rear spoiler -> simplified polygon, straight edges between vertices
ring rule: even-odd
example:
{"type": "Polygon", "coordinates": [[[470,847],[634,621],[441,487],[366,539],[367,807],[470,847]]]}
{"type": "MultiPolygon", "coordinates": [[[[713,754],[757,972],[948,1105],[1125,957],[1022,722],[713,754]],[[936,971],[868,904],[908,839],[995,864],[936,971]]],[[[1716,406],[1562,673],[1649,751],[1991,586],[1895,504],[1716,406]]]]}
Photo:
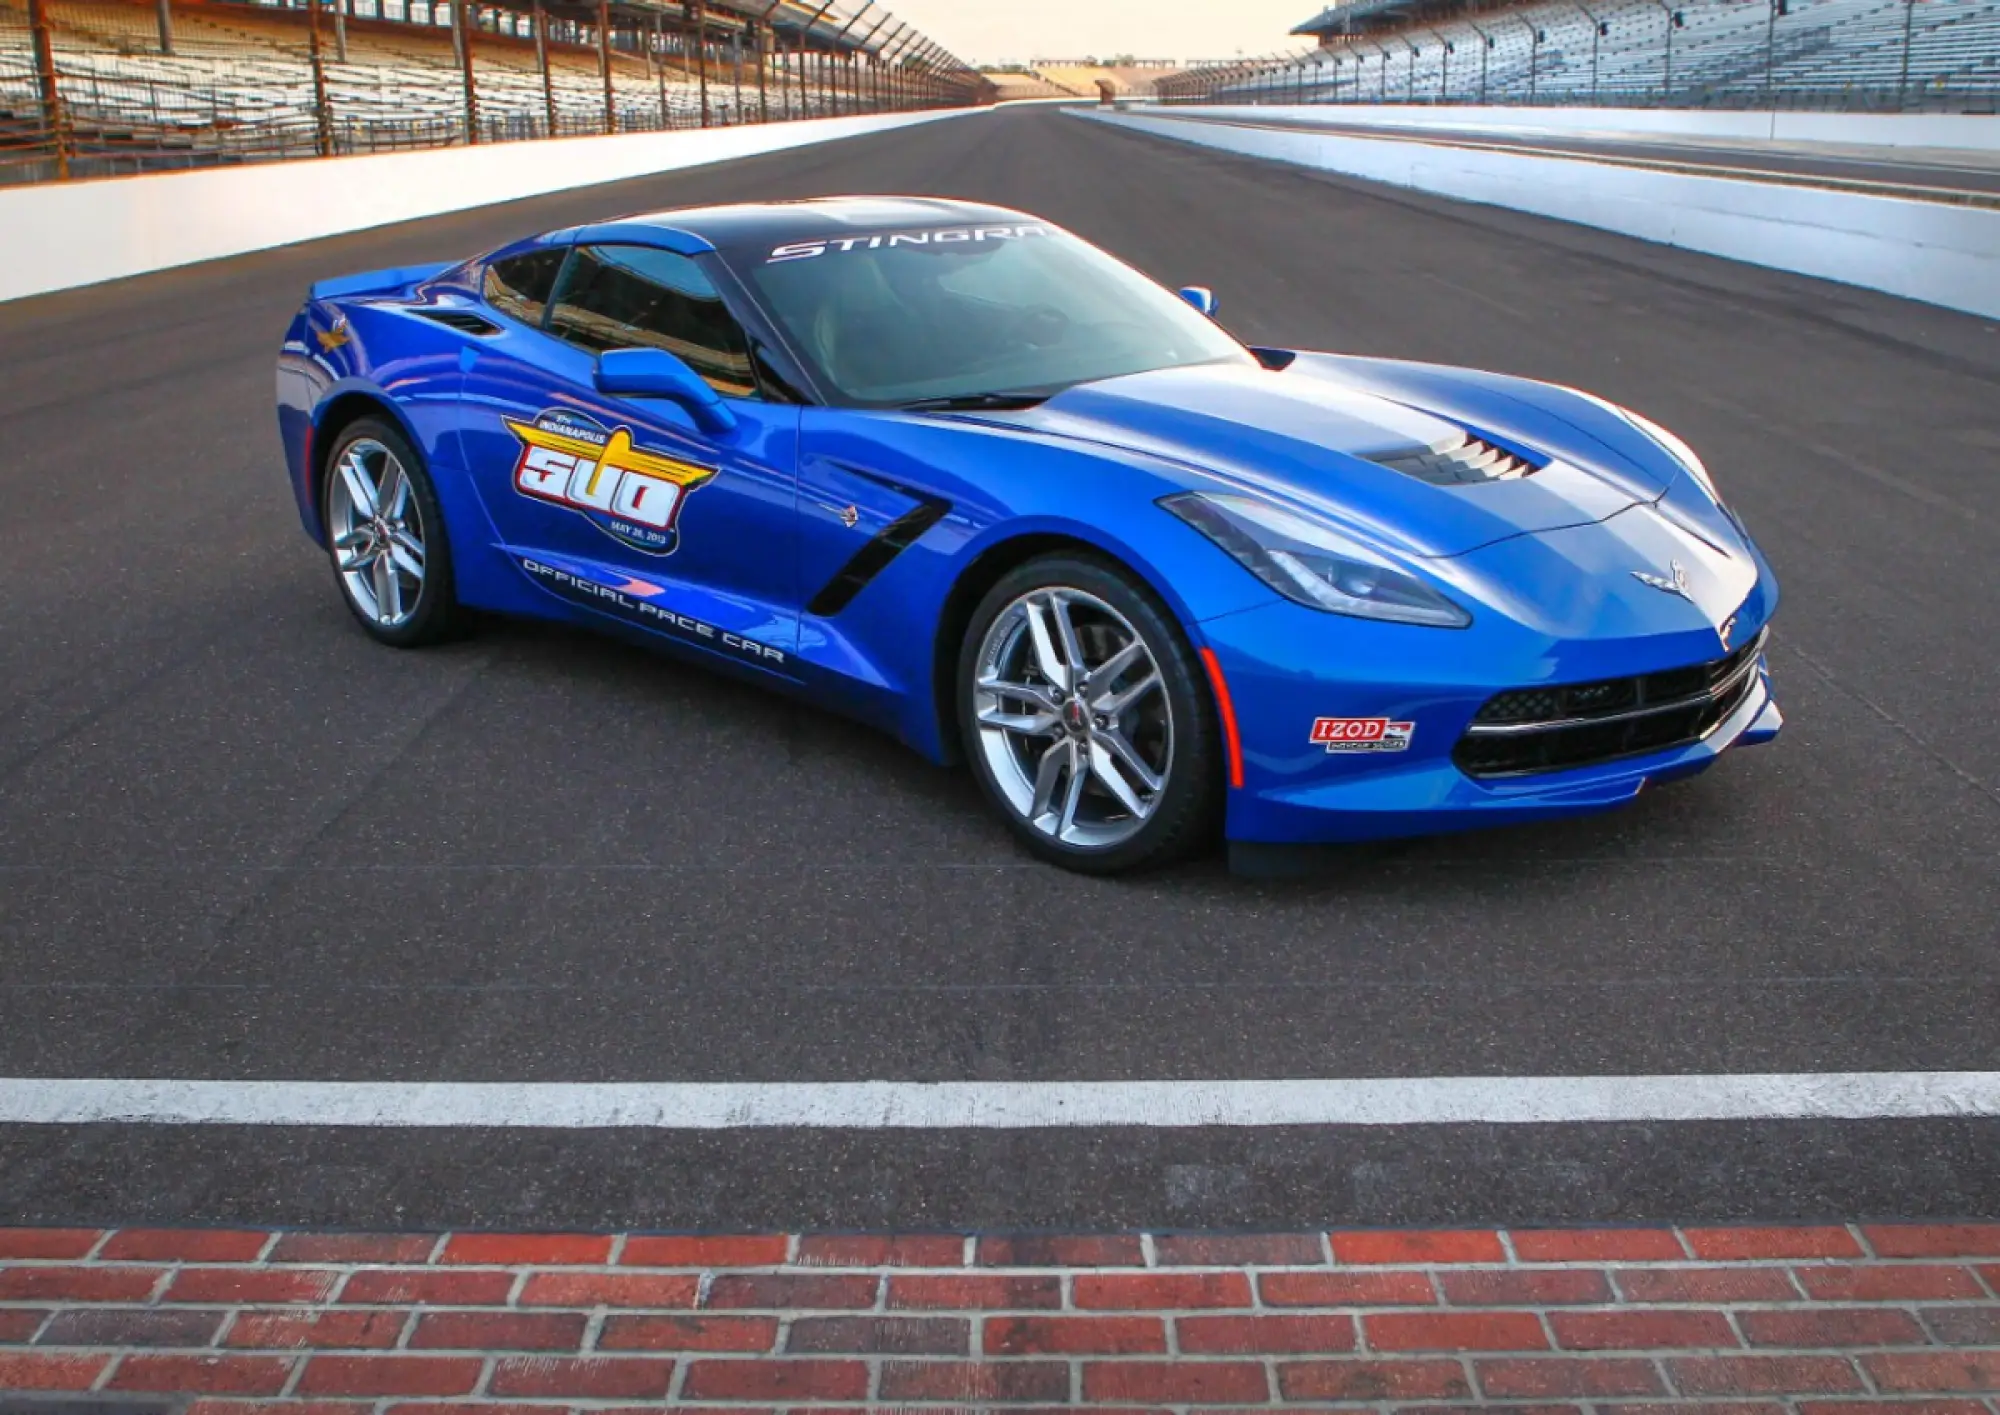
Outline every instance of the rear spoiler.
{"type": "Polygon", "coordinates": [[[381,293],[417,285],[453,268],[455,263],[438,263],[377,270],[319,281],[310,285],[309,298],[317,301],[370,293],[381,293]]]}

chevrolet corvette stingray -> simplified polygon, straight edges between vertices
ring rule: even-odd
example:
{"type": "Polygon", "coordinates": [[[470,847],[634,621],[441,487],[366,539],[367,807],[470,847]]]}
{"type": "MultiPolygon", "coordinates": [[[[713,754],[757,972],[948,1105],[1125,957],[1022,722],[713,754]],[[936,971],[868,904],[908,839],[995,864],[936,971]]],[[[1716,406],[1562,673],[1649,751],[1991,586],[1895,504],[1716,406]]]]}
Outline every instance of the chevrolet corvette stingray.
{"type": "Polygon", "coordinates": [[[1570,388],[1480,370],[1246,345],[1219,326],[1208,290],[1170,291],[1084,240],[1020,211],[936,199],[857,197],[658,212],[545,233],[457,264],[384,270],[316,283],[285,336],[276,381],[281,438],[299,511],[359,626],[384,645],[421,646],[458,632],[468,609],[562,620],[621,633],[876,724],[940,764],[964,759],[1018,839],[1045,859],[1095,873],[1162,864],[1226,835],[1233,848],[1403,836],[1599,811],[1779,732],[1764,646],[1779,592],[1770,569],[1693,449],[1638,413],[1570,388]]]}

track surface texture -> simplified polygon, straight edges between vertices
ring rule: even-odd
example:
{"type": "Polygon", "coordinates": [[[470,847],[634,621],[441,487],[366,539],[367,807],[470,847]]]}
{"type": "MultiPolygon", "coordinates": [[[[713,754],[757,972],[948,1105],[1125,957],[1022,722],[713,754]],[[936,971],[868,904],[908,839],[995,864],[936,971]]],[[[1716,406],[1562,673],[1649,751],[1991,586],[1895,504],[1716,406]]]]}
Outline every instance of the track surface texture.
{"type": "MultiPolygon", "coordinates": [[[[1309,128],[1355,137],[1388,138],[1576,157],[1615,163],[1634,160],[1697,169],[1716,169],[1717,175],[1754,179],[1761,173],[1784,178],[1812,178],[1960,193],[1966,196],[2000,196],[2000,153],[1971,149],[1869,147],[1815,142],[1782,142],[1716,138],[1673,139],[1641,134],[1518,134],[1471,128],[1401,127],[1275,114],[1267,122],[1237,118],[1218,120],[1281,128],[1309,128]]],[[[1157,111],[1172,116],[1172,108],[1157,111]]]]}
{"type": "MultiPolygon", "coordinates": [[[[1018,109],[436,220],[0,308],[0,1075],[358,1080],[1088,1080],[2000,1068],[1999,578],[2000,335],[1980,320],[1560,224],[1335,180],[1018,109]],[[636,208],[870,190],[941,193],[1011,203],[1071,226],[1169,282],[1214,284],[1230,328],[1257,341],[1482,365],[1589,387],[1681,430],[1759,535],[1786,587],[1771,657],[1788,733],[1612,817],[1353,855],[1302,881],[1242,882],[1214,861],[1131,882],[1076,879],[1026,859],[961,774],[932,769],[871,732],[637,650],[576,633],[500,624],[442,652],[392,653],[364,640],[296,522],[273,433],[271,369],[282,327],[311,277],[466,254],[524,232],[636,208]]],[[[2000,1122],[1940,1121],[1245,1131],[559,1133],[106,1126],[0,1129],[0,1222],[228,1222],[365,1226],[1123,1227],[1957,1216],[2000,1213],[2000,1122]]]]}

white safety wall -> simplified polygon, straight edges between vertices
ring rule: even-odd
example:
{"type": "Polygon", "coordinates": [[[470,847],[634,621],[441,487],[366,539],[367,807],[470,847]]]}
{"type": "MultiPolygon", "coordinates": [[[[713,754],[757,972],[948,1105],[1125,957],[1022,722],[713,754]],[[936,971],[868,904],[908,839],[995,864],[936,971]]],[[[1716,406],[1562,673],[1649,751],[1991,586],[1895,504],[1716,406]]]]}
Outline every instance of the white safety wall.
{"type": "Polygon", "coordinates": [[[1845,283],[2000,319],[2000,210],[1716,177],[1694,176],[1593,162],[1362,136],[1254,128],[1165,117],[1088,111],[1085,117],[1181,141],[1306,166],[1573,222],[1682,248],[1845,283]]]}
{"type": "Polygon", "coordinates": [[[1823,143],[1868,146],[1953,148],[2000,151],[2000,116],[1953,114],[1853,114],[1820,112],[1651,109],[1343,104],[1323,105],[1203,105],[1172,108],[1174,114],[1260,122],[1273,120],[1415,129],[1452,129],[1512,136],[1580,137],[1603,134],[1823,143]]]}
{"type": "Polygon", "coordinates": [[[917,113],[855,116],[711,129],[521,142],[378,155],[268,163],[212,170],[0,188],[0,302],[459,210],[766,153],[974,113],[981,110],[940,110],[917,113]]]}

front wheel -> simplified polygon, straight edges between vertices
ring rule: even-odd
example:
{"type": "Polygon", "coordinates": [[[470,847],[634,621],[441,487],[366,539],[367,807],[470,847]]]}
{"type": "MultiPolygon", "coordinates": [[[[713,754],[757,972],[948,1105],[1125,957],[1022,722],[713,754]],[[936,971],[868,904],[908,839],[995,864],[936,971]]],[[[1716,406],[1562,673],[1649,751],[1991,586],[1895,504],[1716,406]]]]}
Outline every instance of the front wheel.
{"type": "Polygon", "coordinates": [[[958,675],[961,731],[974,772],[1016,835],[1038,856],[1074,870],[1107,874],[1170,863],[1208,842],[1217,817],[1221,780],[1214,710],[1195,657],[1168,612],[1127,571],[1077,554],[1031,560],[1003,577],[976,610],[960,655],[958,675]]]}
{"type": "Polygon", "coordinates": [[[345,427],[331,453],[324,479],[324,517],[329,553],[345,602],[363,628],[380,643],[410,648],[448,638],[456,631],[459,616],[442,513],[422,458],[394,425],[370,416],[345,427]]]}

